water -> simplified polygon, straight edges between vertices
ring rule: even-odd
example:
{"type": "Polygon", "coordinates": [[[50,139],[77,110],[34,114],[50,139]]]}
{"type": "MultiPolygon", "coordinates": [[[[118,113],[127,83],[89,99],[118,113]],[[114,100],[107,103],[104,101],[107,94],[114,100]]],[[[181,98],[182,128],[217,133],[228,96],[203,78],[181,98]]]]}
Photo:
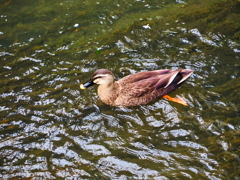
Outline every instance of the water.
{"type": "Polygon", "coordinates": [[[240,179],[239,168],[240,164],[239,153],[240,142],[239,137],[240,130],[239,99],[240,86],[239,71],[239,11],[239,3],[235,1],[218,2],[213,1],[206,3],[195,1],[99,1],[42,1],[10,1],[1,3],[0,55],[1,59],[0,84],[0,173],[1,179],[32,178],[53,179],[57,178],[70,179],[209,179],[240,179]],[[171,96],[181,97],[189,103],[188,107],[161,99],[147,105],[136,107],[113,107],[103,104],[96,93],[97,86],[80,91],[79,84],[87,81],[96,69],[105,68],[112,70],[117,80],[129,74],[142,71],[168,68],[175,69],[180,68],[193,68],[194,74],[176,91],[171,96]],[[218,27],[228,26],[236,28],[232,31],[228,28],[218,31],[218,27]],[[143,26],[148,24],[152,29],[144,29],[143,26]],[[223,17],[221,11],[226,13],[223,17]]]}

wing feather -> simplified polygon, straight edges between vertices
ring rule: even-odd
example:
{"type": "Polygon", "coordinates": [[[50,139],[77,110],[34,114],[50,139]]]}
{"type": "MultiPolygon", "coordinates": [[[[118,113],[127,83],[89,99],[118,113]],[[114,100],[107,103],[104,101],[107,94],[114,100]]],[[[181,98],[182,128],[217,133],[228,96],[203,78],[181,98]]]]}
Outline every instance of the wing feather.
{"type": "Polygon", "coordinates": [[[148,94],[152,94],[156,89],[158,91],[159,89],[168,87],[177,75],[182,69],[177,69],[179,70],[159,70],[146,72],[142,72],[135,74],[131,75],[130,74],[128,79],[127,77],[127,81],[121,81],[124,82],[124,88],[121,93],[122,93],[130,97],[142,97],[148,94]]]}
{"type": "Polygon", "coordinates": [[[119,81],[125,81],[125,83],[132,83],[147,79],[150,79],[148,78],[159,76],[157,75],[167,74],[173,70],[165,69],[163,70],[147,71],[141,72],[134,74],[133,74],[126,76],[119,81]]]}

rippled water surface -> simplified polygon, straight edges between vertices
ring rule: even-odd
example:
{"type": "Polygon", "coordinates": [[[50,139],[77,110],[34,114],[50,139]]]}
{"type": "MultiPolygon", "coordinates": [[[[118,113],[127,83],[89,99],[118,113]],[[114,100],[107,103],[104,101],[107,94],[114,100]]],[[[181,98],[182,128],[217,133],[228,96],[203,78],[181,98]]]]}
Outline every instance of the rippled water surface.
{"type": "Polygon", "coordinates": [[[6,0],[0,4],[0,51],[0,179],[34,178],[55,179],[164,179],[240,179],[240,94],[240,48],[239,44],[240,32],[240,1],[233,1],[182,1],[174,0],[164,1],[118,0],[106,1],[76,1],[47,1],[43,0],[33,1],[12,1],[6,0]],[[78,85],[87,81],[98,68],[107,68],[114,72],[116,80],[133,73],[159,69],[176,69],[180,67],[194,69],[194,74],[176,91],[170,95],[180,97],[188,102],[188,107],[161,99],[147,105],[136,107],[113,107],[103,104],[97,94],[97,86],[81,91],[78,85]]]}

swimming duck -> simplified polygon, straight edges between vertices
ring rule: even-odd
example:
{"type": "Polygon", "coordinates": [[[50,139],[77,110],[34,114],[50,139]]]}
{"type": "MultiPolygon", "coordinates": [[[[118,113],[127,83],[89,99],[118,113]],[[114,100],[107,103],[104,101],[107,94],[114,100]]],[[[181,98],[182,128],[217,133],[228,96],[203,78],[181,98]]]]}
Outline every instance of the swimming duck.
{"type": "Polygon", "coordinates": [[[166,94],[168,94],[180,87],[185,80],[194,72],[190,69],[182,69],[172,70],[168,69],[149,71],[141,72],[134,74],[128,75],[117,81],[114,81],[114,77],[113,73],[109,70],[105,69],[98,69],[93,75],[89,81],[84,84],[79,85],[81,89],[85,89],[95,84],[99,84],[98,90],[98,94],[101,100],[105,103],[109,105],[116,106],[134,106],[143,105],[151,102],[161,97],[167,98],[171,101],[176,102],[182,104],[186,106],[187,102],[179,98],[172,98],[166,94]]]}

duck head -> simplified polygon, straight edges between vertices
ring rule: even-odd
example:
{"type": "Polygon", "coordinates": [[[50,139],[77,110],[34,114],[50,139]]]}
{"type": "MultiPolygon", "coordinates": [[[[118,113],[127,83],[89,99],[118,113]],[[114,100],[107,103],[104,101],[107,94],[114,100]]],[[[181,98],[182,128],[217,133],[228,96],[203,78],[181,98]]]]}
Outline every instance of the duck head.
{"type": "Polygon", "coordinates": [[[106,85],[104,86],[109,86],[113,85],[114,81],[114,77],[112,72],[110,70],[104,69],[97,69],[99,70],[95,71],[93,75],[89,81],[83,84],[80,84],[80,88],[83,89],[85,89],[95,84],[106,85]]]}

